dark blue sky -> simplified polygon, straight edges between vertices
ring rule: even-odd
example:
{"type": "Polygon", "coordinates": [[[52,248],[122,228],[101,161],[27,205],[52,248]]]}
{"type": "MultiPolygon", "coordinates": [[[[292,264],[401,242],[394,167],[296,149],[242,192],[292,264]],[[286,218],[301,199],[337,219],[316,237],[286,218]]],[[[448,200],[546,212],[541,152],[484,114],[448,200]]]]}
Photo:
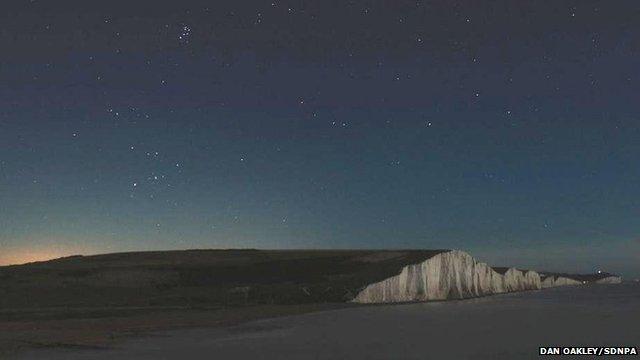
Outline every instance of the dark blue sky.
{"type": "Polygon", "coordinates": [[[462,248],[489,262],[553,270],[592,271],[599,268],[640,276],[640,166],[640,100],[640,3],[633,1],[462,1],[183,1],[179,2],[113,1],[100,5],[82,1],[8,1],[0,20],[0,264],[68,254],[154,249],[240,247],[271,248],[462,248]]]}

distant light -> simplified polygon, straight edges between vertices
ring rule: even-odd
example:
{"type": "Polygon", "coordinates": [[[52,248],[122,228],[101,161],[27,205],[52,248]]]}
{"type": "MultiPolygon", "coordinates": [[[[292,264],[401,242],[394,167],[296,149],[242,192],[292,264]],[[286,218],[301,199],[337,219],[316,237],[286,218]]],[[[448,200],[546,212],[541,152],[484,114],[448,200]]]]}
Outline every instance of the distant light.
{"type": "Polygon", "coordinates": [[[603,272],[600,270],[598,270],[597,273],[600,274],[603,272]]]}

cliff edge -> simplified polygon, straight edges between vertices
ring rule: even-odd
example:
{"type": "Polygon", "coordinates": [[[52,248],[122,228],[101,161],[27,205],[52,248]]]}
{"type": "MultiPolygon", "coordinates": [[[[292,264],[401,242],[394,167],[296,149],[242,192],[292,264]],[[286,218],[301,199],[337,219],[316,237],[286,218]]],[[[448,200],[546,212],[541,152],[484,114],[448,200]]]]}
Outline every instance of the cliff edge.
{"type": "Polygon", "coordinates": [[[388,303],[460,299],[470,298],[502,293],[532,290],[559,286],[576,285],[587,283],[621,283],[620,277],[611,274],[577,275],[545,273],[542,275],[535,271],[501,267],[491,267],[484,263],[479,262],[466,252],[457,250],[440,253],[419,263],[405,266],[399,274],[375,283],[369,284],[354,297],[353,302],[360,303],[388,303]]]}

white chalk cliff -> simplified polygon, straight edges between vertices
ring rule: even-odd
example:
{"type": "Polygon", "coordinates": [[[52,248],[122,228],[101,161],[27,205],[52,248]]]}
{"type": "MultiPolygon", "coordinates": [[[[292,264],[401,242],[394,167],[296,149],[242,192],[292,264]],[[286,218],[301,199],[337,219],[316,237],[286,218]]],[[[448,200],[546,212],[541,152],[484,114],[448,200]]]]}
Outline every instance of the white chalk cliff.
{"type": "Polygon", "coordinates": [[[583,284],[582,282],[577,280],[561,276],[550,275],[545,278],[541,283],[543,288],[547,288],[551,287],[562,286],[579,285],[583,284]]]}
{"type": "Polygon", "coordinates": [[[622,278],[618,276],[609,276],[595,281],[595,283],[602,284],[618,284],[622,282],[622,278]]]}
{"type": "MultiPolygon", "coordinates": [[[[542,280],[540,274],[534,271],[519,270],[515,268],[502,269],[498,272],[486,264],[475,260],[472,256],[458,249],[438,254],[419,263],[405,266],[398,275],[368,285],[358,293],[352,301],[359,303],[385,303],[461,299],[470,298],[494,294],[538,289],[559,286],[583,284],[583,282],[560,276],[547,276],[542,280]]],[[[619,277],[613,276],[596,281],[598,283],[610,283],[621,282],[619,277]]]]}
{"type": "Polygon", "coordinates": [[[504,274],[500,274],[484,263],[477,261],[467,253],[459,250],[451,250],[434,256],[420,263],[406,266],[402,270],[400,274],[369,285],[356,295],[353,301],[360,303],[379,303],[459,299],[475,297],[506,292],[541,289],[540,275],[534,271],[528,271],[524,272],[513,268],[508,269],[504,274]]]}

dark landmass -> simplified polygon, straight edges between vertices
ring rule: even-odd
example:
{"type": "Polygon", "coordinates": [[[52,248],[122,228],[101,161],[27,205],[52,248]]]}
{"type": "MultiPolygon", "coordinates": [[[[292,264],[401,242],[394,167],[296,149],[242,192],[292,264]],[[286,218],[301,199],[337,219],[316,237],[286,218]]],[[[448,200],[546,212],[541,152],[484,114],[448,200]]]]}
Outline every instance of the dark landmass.
{"type": "MultiPolygon", "coordinates": [[[[190,250],[184,251],[134,252],[87,256],[72,256],[49,261],[21,265],[0,267],[0,355],[29,347],[78,347],[99,348],[106,347],[123,337],[170,329],[225,325],[263,318],[295,314],[357,305],[349,302],[367,285],[395,276],[407,265],[419,263],[448,250],[190,250]]],[[[563,276],[583,281],[594,281],[612,274],[577,275],[544,273],[548,276],[563,276]]],[[[510,268],[495,267],[496,272],[503,274],[510,268]]]]}
{"type": "Polygon", "coordinates": [[[133,307],[166,306],[195,307],[342,302],[351,300],[358,291],[368,284],[398,274],[404,266],[420,262],[446,250],[414,250],[392,251],[357,250],[352,251],[296,250],[277,251],[245,250],[191,250],[179,251],[124,253],[90,256],[77,256],[17,266],[0,267],[0,310],[59,307],[133,307]]]}
{"type": "Polygon", "coordinates": [[[305,250],[265,251],[257,250],[191,250],[183,251],[139,252],[67,257],[54,260],[0,268],[0,354],[36,346],[73,347],[105,347],[120,338],[146,332],[188,327],[213,326],[229,324],[262,318],[302,313],[355,305],[348,303],[363,286],[397,274],[406,265],[420,262],[446,250],[404,250],[400,251],[368,250],[341,251],[305,250]]]}

